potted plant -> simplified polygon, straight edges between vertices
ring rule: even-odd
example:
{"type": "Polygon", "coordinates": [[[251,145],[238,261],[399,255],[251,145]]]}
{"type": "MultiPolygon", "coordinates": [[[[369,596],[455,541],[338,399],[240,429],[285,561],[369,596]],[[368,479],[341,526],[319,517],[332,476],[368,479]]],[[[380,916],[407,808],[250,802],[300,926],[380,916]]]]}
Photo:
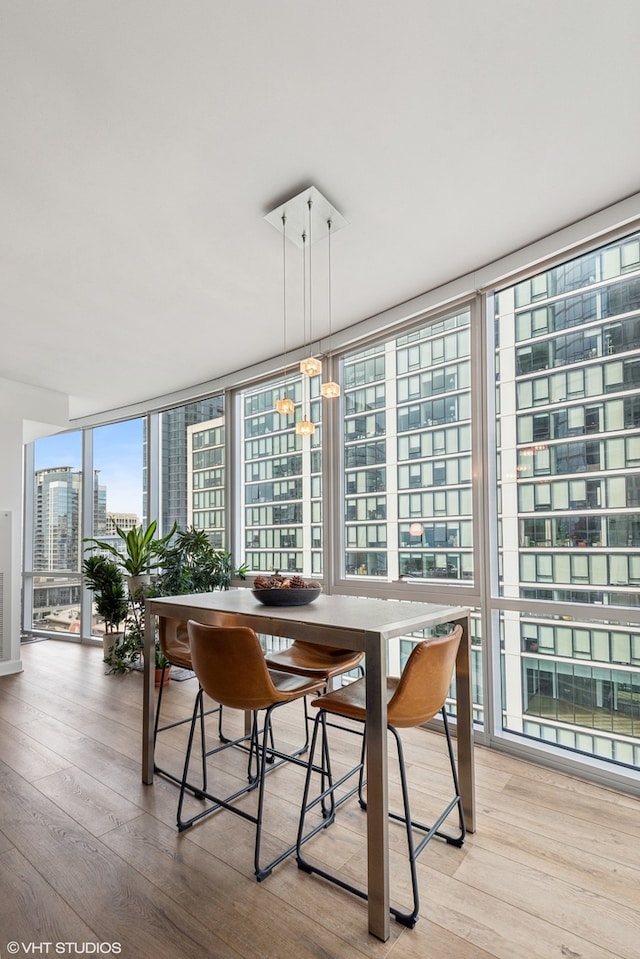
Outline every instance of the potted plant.
{"type": "Polygon", "coordinates": [[[153,520],[146,528],[142,525],[126,531],[116,526],[116,532],[122,542],[121,546],[102,540],[91,538],[85,540],[89,545],[85,548],[94,550],[99,548],[109,553],[127,576],[130,595],[135,598],[149,582],[151,572],[159,567],[163,550],[175,532],[176,523],[165,537],[156,538],[157,521],[153,520]]]}
{"type": "Polygon", "coordinates": [[[245,580],[247,570],[246,566],[234,567],[231,554],[227,551],[216,549],[211,543],[205,531],[191,527],[185,530],[179,530],[170,546],[162,545],[159,555],[162,572],[154,584],[154,594],[167,596],[229,589],[234,574],[245,580]]]}
{"type": "Polygon", "coordinates": [[[163,653],[158,640],[156,638],[155,647],[155,686],[158,687],[162,683],[166,686],[170,679],[170,667],[167,660],[163,653]],[[164,680],[163,677],[163,669],[164,671],[164,680]],[[165,665],[169,667],[165,669],[165,665]]]}
{"type": "Polygon", "coordinates": [[[94,554],[83,561],[83,571],[87,587],[93,592],[96,611],[102,617],[104,624],[103,648],[105,662],[109,658],[114,644],[123,635],[121,627],[127,617],[128,609],[128,601],[123,576],[119,565],[102,554],[94,554]]]}
{"type": "Polygon", "coordinates": [[[109,654],[105,659],[111,673],[123,673],[132,669],[138,663],[143,646],[143,626],[144,606],[143,601],[129,597],[126,618],[124,624],[124,632],[116,637],[109,654]]]}
{"type": "MultiPolygon", "coordinates": [[[[185,530],[179,530],[170,546],[163,544],[159,557],[162,571],[153,584],[153,595],[167,596],[229,589],[234,574],[244,580],[246,576],[246,566],[234,567],[231,555],[228,551],[215,549],[204,530],[196,530],[193,526],[185,530]]],[[[160,681],[159,673],[165,659],[156,638],[156,686],[160,681]]],[[[169,677],[169,671],[165,670],[165,683],[169,677]]]]}

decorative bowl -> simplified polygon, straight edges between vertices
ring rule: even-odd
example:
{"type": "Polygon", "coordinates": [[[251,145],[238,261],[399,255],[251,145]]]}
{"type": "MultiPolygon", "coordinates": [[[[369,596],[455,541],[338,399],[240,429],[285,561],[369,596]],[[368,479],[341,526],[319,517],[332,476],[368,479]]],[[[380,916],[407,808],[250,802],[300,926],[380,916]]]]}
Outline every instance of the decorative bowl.
{"type": "Polygon", "coordinates": [[[314,601],[322,592],[321,588],[264,588],[260,589],[252,589],[252,593],[262,604],[270,606],[298,606],[307,605],[314,601]]]}

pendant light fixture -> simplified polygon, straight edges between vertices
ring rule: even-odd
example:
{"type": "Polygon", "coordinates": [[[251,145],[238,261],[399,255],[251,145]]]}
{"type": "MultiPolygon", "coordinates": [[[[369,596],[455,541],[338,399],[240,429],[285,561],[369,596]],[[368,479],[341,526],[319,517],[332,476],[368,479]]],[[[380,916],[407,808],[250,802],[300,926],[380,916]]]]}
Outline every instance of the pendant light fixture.
{"type": "MultiPolygon", "coordinates": [[[[306,342],[307,318],[307,292],[306,269],[306,245],[307,235],[305,230],[302,236],[303,245],[302,250],[303,306],[303,336],[306,342]]],[[[302,436],[313,435],[315,431],[315,424],[310,420],[309,416],[305,414],[302,419],[296,423],[295,428],[296,434],[302,436]]],[[[314,359],[311,355],[307,360],[300,361],[300,372],[307,374],[308,376],[315,375],[310,370],[314,369],[314,359]],[[304,364],[308,363],[308,367],[304,364]]],[[[309,299],[311,296],[311,288],[309,285],[309,299]]],[[[309,217],[311,209],[309,205],[309,217]]],[[[309,338],[311,340],[311,332],[309,338]]]]}
{"type": "MultiPolygon", "coordinates": [[[[328,277],[328,323],[329,343],[331,343],[332,323],[332,295],[331,272],[331,234],[332,222],[330,218],[327,222],[328,236],[328,267],[327,271],[328,277]]],[[[332,380],[321,383],[321,392],[322,396],[329,399],[338,397],[340,394],[340,385],[332,380]]]]}
{"type": "Polygon", "coordinates": [[[306,417],[296,423],[295,428],[296,434],[301,436],[312,435],[315,433],[315,424],[306,417]]]}
{"type": "MultiPolygon", "coordinates": [[[[286,303],[286,215],[283,211],[282,218],[283,252],[283,357],[286,365],[286,326],[287,322],[286,303]]],[[[284,392],[283,396],[277,399],[275,403],[275,407],[277,412],[283,415],[293,414],[295,411],[295,405],[293,399],[287,396],[287,373],[285,364],[284,392]]]]}
{"type": "MultiPolygon", "coordinates": [[[[315,187],[309,187],[301,193],[287,201],[266,215],[265,219],[283,234],[283,250],[289,240],[302,248],[303,278],[303,349],[309,348],[309,355],[300,360],[300,370],[305,376],[312,377],[319,375],[322,369],[322,361],[313,355],[313,297],[312,244],[327,237],[329,246],[328,270],[329,304],[329,335],[331,331],[331,256],[330,245],[331,233],[347,224],[344,218],[315,187]],[[307,335],[307,304],[309,319],[309,330],[307,335]]],[[[300,435],[312,435],[315,429],[307,414],[296,425],[296,432],[300,435]]],[[[293,401],[286,395],[286,374],[284,395],[276,401],[276,410],[283,413],[292,412],[293,401]]],[[[320,390],[324,397],[331,398],[341,394],[338,383],[328,382],[321,385],[320,390]]],[[[283,313],[285,362],[286,358],[286,308],[283,313]]],[[[286,271],[283,265],[284,287],[283,295],[286,299],[286,271]]]]}
{"type": "Polygon", "coordinates": [[[309,316],[309,347],[310,355],[300,361],[300,372],[310,377],[320,375],[322,368],[321,360],[313,356],[312,344],[313,336],[312,314],[313,310],[312,267],[312,213],[313,201],[311,197],[307,198],[308,221],[308,232],[303,233],[303,292],[305,303],[303,313],[304,340],[307,341],[306,328],[306,316],[307,288],[308,290],[309,316]],[[308,285],[306,265],[307,259],[305,255],[307,236],[308,238],[308,285]]]}

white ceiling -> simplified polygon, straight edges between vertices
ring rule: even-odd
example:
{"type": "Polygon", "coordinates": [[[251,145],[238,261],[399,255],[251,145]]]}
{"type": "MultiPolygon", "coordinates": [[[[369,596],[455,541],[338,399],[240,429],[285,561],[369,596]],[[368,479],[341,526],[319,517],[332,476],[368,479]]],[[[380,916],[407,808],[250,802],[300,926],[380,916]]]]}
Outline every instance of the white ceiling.
{"type": "MultiPolygon", "coordinates": [[[[327,196],[349,223],[332,240],[332,329],[338,330],[420,294],[638,191],[640,128],[638,121],[640,4],[635,0],[373,0],[0,0],[0,377],[69,393],[71,416],[84,416],[199,384],[282,352],[282,237],[263,218],[267,212],[311,183],[327,196]]],[[[300,310],[289,304],[288,347],[300,345],[303,334],[300,310]]],[[[314,338],[327,331],[327,311],[314,305],[314,338]]]]}

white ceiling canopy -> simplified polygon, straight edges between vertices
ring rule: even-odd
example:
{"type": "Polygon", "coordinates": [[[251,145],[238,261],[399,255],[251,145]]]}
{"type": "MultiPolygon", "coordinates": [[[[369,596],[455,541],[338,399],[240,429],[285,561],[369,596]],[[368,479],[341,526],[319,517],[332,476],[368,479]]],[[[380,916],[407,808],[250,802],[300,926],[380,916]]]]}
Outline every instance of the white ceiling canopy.
{"type": "Polygon", "coordinates": [[[286,236],[286,238],[302,249],[305,243],[314,243],[326,238],[331,230],[331,236],[346,225],[346,220],[317,188],[312,185],[265,215],[265,220],[286,236]]]}

